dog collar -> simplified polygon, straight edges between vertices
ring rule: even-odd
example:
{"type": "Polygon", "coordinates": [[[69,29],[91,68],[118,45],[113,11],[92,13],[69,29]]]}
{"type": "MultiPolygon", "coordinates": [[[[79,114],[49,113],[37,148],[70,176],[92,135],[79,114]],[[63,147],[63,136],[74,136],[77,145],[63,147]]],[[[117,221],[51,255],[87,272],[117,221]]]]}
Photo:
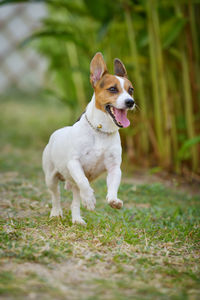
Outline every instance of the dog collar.
{"type": "Polygon", "coordinates": [[[87,121],[91,128],[95,130],[97,132],[107,135],[111,135],[117,132],[115,131],[105,131],[101,130],[102,126],[102,124],[100,124],[96,127],[92,125],[92,124],[89,120],[85,112],[85,117],[87,121]]]}

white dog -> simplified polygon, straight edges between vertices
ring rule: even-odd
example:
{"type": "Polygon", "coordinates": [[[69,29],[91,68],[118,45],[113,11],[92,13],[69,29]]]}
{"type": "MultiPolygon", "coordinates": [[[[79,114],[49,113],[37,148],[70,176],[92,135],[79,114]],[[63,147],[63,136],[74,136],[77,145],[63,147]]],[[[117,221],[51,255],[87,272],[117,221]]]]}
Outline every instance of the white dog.
{"type": "Polygon", "coordinates": [[[80,214],[80,201],[89,210],[94,210],[96,201],[93,190],[89,182],[94,179],[103,172],[107,170],[107,199],[108,203],[111,207],[119,209],[123,206],[123,202],[118,199],[117,195],[121,177],[121,172],[120,168],[121,162],[121,145],[119,132],[119,128],[127,127],[131,124],[127,118],[127,110],[135,107],[133,96],[133,88],[131,83],[127,78],[127,73],[123,64],[119,59],[115,59],[114,64],[115,75],[109,74],[105,63],[101,53],[96,53],[90,64],[90,80],[94,90],[94,94],[85,111],[79,120],[72,126],[65,127],[54,132],[50,138],[49,142],[43,152],[43,168],[45,175],[46,184],[52,195],[52,208],[50,217],[58,216],[62,216],[62,209],[60,205],[60,197],[58,183],[59,180],[65,181],[65,187],[72,190],[73,194],[73,199],[71,207],[73,223],[86,224],[80,214]]]}

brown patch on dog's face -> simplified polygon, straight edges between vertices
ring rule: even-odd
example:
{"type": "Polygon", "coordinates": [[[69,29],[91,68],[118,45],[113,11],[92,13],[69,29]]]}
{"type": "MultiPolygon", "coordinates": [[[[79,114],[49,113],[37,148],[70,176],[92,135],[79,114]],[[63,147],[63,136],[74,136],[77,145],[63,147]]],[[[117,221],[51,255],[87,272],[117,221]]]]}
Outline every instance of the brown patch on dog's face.
{"type": "Polygon", "coordinates": [[[133,93],[134,89],[132,84],[128,79],[124,78],[125,80],[124,84],[124,88],[128,93],[130,96],[133,96],[133,93]]]}
{"type": "MultiPolygon", "coordinates": [[[[120,95],[123,91],[120,82],[116,76],[106,73],[102,78],[97,84],[95,88],[94,89],[95,95],[96,107],[104,112],[105,112],[105,106],[108,104],[115,105],[115,103],[120,95]]],[[[128,79],[123,77],[124,81],[124,88],[128,93],[130,86],[132,89],[132,85],[131,83],[128,79]]]]}
{"type": "Polygon", "coordinates": [[[113,105],[116,101],[119,95],[122,91],[122,89],[119,80],[113,75],[107,74],[102,77],[102,78],[98,83],[94,89],[95,93],[96,107],[101,110],[105,112],[105,105],[109,103],[113,105]],[[110,89],[112,87],[116,89],[116,92],[112,91],[114,92],[109,91],[109,87],[110,89]]]}

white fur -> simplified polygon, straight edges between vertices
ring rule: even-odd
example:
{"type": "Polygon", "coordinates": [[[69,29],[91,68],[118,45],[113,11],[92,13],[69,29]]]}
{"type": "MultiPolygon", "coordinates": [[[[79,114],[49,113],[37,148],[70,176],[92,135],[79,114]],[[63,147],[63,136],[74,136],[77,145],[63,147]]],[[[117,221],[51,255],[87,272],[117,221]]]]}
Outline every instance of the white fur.
{"type": "MultiPolygon", "coordinates": [[[[125,104],[125,100],[127,99],[131,99],[134,100],[132,96],[131,97],[125,89],[124,86],[125,80],[122,78],[118,76],[114,76],[119,80],[122,90],[122,94],[121,92],[120,95],[118,97],[116,102],[115,107],[119,109],[124,109],[126,108],[125,104]]],[[[134,103],[132,110],[133,108],[134,110],[135,105],[134,103]]]]}
{"type": "Polygon", "coordinates": [[[51,136],[49,142],[43,152],[43,167],[46,183],[52,195],[52,208],[50,216],[62,216],[62,210],[60,204],[60,198],[58,184],[58,174],[66,181],[65,186],[73,191],[73,199],[71,207],[72,213],[72,223],[86,224],[80,214],[80,199],[85,207],[90,210],[94,210],[96,201],[93,190],[90,185],[89,181],[93,180],[104,171],[108,171],[107,180],[107,185],[108,189],[107,196],[107,200],[111,207],[122,208],[123,202],[117,198],[117,193],[121,178],[121,172],[120,168],[121,162],[121,144],[118,129],[108,114],[96,108],[95,103],[95,95],[92,99],[88,105],[86,111],[87,117],[91,124],[96,128],[100,123],[102,126],[101,131],[114,132],[110,135],[104,134],[96,131],[91,127],[86,119],[85,114],[83,114],[80,120],[72,126],[62,128],[54,132],[51,136]]]}

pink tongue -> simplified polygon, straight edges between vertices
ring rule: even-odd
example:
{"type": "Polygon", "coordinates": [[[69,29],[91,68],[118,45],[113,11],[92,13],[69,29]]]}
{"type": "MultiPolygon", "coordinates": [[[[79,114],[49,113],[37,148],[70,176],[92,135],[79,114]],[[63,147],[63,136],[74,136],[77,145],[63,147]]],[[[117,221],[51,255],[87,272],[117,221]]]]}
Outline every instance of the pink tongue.
{"type": "Polygon", "coordinates": [[[126,128],[127,127],[130,125],[130,122],[127,117],[127,111],[122,109],[118,109],[114,107],[113,106],[114,112],[114,114],[116,119],[119,124],[120,122],[122,126],[126,128]]]}

